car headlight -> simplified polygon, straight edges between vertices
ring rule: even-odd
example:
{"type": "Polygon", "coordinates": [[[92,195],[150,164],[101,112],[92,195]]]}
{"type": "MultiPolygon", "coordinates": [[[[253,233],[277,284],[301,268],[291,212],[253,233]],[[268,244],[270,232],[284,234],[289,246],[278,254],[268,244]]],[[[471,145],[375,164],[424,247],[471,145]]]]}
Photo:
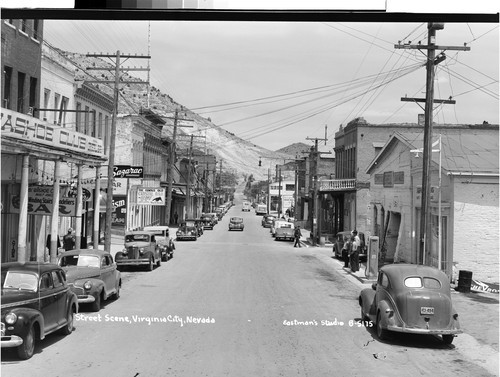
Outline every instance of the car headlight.
{"type": "Polygon", "coordinates": [[[5,321],[8,325],[12,325],[16,323],[17,319],[17,315],[14,313],[8,313],[5,317],[5,321]]]}
{"type": "Polygon", "coordinates": [[[142,248],[139,248],[139,252],[142,254],[143,254],[145,250],[142,246],[142,248]]]}
{"type": "Polygon", "coordinates": [[[91,289],[93,285],[91,281],[87,280],[89,281],[86,281],[83,285],[83,286],[85,290],[89,290],[91,289]]]}
{"type": "Polygon", "coordinates": [[[122,250],[123,254],[127,254],[127,249],[125,248],[122,250]]]}

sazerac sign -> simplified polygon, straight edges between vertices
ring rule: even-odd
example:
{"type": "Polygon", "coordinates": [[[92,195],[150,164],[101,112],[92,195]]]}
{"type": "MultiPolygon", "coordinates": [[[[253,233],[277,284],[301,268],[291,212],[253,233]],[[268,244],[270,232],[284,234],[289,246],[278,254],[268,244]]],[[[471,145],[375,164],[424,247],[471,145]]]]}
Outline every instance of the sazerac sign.
{"type": "Polygon", "coordinates": [[[142,205],[156,205],[160,206],[165,205],[165,195],[166,193],[165,188],[139,188],[137,192],[137,204],[142,205]]]}

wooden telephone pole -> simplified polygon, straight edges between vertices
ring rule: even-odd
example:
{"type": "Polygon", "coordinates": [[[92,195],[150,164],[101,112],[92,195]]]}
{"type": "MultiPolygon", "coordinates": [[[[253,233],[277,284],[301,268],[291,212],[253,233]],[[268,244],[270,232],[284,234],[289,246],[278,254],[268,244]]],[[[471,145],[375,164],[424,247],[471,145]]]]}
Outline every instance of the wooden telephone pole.
{"type": "MultiPolygon", "coordinates": [[[[120,83],[141,84],[148,84],[140,80],[132,81],[121,81],[120,72],[129,71],[149,71],[149,68],[135,68],[127,67],[121,68],[121,58],[129,59],[130,58],[143,58],[150,59],[150,55],[122,55],[118,50],[116,54],[87,54],[86,57],[109,58],[114,58],[115,62],[114,66],[108,67],[87,67],[86,70],[114,70],[114,81],[101,80],[95,81],[86,81],[96,83],[114,83],[114,103],[110,135],[107,181],[106,215],[105,232],[105,250],[111,250],[111,230],[112,226],[113,198],[113,178],[115,153],[116,133],[116,120],[118,112],[119,98],[119,87],[120,83]]],[[[99,193],[96,193],[96,198],[98,198],[99,193]]],[[[98,243],[98,240],[93,241],[98,243]]]]}
{"type": "Polygon", "coordinates": [[[321,223],[321,217],[319,216],[318,195],[318,173],[319,155],[323,153],[327,154],[331,152],[318,152],[318,142],[319,140],[327,142],[326,133],[326,127],[325,129],[325,138],[311,138],[307,137],[306,140],[314,140],[315,142],[313,153],[314,164],[313,185],[313,208],[311,228],[312,240],[314,246],[320,240],[321,223]]]}
{"type": "Polygon", "coordinates": [[[431,166],[432,144],[433,120],[433,103],[455,104],[455,101],[449,100],[434,100],[434,80],[435,74],[434,67],[446,58],[444,51],[436,58],[436,50],[454,50],[469,51],[471,47],[461,46],[439,46],[435,45],[436,31],[444,29],[444,23],[438,23],[428,22],[428,45],[423,45],[397,44],[394,48],[405,49],[427,49],[426,78],[426,99],[410,98],[402,98],[403,101],[425,102],[424,146],[423,151],[423,159],[422,182],[421,205],[420,227],[419,238],[419,248],[417,258],[417,263],[430,265],[431,255],[431,236],[432,232],[431,223],[430,198],[431,182],[431,166]]]}

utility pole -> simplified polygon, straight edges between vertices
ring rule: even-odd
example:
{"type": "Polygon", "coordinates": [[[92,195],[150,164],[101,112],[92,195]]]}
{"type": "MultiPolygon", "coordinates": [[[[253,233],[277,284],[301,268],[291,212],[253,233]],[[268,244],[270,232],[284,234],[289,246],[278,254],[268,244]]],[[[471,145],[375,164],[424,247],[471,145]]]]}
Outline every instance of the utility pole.
{"type": "Polygon", "coordinates": [[[188,154],[188,165],[187,169],[186,188],[186,218],[192,218],[193,216],[192,210],[191,195],[191,179],[192,161],[193,145],[193,141],[194,137],[200,137],[204,138],[206,136],[200,136],[191,134],[190,137],[190,142],[188,154]]]}
{"type": "Polygon", "coordinates": [[[315,142],[313,153],[314,166],[313,183],[313,213],[311,217],[312,221],[311,226],[312,241],[314,246],[319,241],[321,229],[321,217],[319,216],[318,195],[318,171],[319,157],[320,153],[330,153],[328,152],[318,152],[318,141],[321,140],[326,142],[328,138],[311,138],[307,137],[306,140],[314,140],[315,142]]]}
{"type": "Polygon", "coordinates": [[[147,83],[139,80],[135,81],[120,81],[120,72],[127,71],[149,71],[149,68],[132,68],[130,67],[120,68],[121,58],[145,58],[150,59],[150,55],[121,55],[119,50],[116,54],[87,54],[86,57],[111,58],[115,58],[115,62],[114,67],[88,67],[85,69],[90,70],[106,70],[110,71],[114,68],[114,81],[101,80],[95,81],[88,81],[86,82],[105,83],[114,83],[114,105],[113,109],[110,136],[108,167],[107,188],[106,213],[105,234],[105,250],[111,250],[111,233],[112,223],[113,201],[113,177],[115,152],[116,132],[116,127],[118,108],[119,87],[120,83],[141,84],[145,84],[147,83]]]}
{"type": "Polygon", "coordinates": [[[431,239],[432,230],[431,223],[430,197],[431,185],[431,169],[433,118],[433,103],[455,104],[454,100],[434,100],[434,80],[435,74],[434,67],[447,58],[443,52],[436,58],[436,50],[454,50],[469,51],[471,47],[461,46],[438,46],[435,44],[436,40],[436,30],[440,30],[444,29],[444,23],[438,23],[428,22],[428,45],[417,45],[401,44],[395,45],[395,48],[410,49],[427,49],[426,76],[426,99],[408,98],[401,99],[404,101],[425,102],[424,144],[423,149],[422,183],[421,202],[420,228],[419,237],[419,248],[417,258],[417,263],[431,265],[431,248],[432,244],[431,239]]]}

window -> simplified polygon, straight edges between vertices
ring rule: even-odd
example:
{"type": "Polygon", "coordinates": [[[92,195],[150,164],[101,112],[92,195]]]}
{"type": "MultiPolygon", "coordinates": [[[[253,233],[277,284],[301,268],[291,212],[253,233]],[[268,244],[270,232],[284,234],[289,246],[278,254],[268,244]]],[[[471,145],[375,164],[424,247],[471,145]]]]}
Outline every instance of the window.
{"type": "Polygon", "coordinates": [[[81,126],[82,128],[81,121],[81,111],[82,107],[81,103],[77,102],[76,107],[76,120],[75,118],[76,126],[76,130],[77,132],[81,132],[81,126]]]}
{"type": "Polygon", "coordinates": [[[404,284],[406,287],[413,288],[421,288],[422,286],[422,279],[419,277],[409,277],[404,280],[404,284]]]}
{"type": "Polygon", "coordinates": [[[101,112],[99,112],[98,117],[98,128],[97,137],[102,140],[103,138],[103,117],[101,112]]]}
{"type": "Polygon", "coordinates": [[[38,85],[37,78],[35,77],[30,77],[30,83],[29,102],[29,107],[31,108],[35,108],[36,106],[36,102],[38,89],[38,85]]]}
{"type": "Polygon", "coordinates": [[[62,98],[60,104],[60,111],[59,115],[58,124],[64,126],[66,125],[66,112],[68,105],[69,99],[66,97],[62,96],[62,98]]]}
{"type": "MultiPolygon", "coordinates": [[[[51,92],[49,89],[45,89],[44,92],[44,108],[48,109],[50,101],[50,96],[51,92]]],[[[43,114],[43,120],[47,121],[47,111],[44,111],[43,114]]]]}
{"type": "MultiPolygon", "coordinates": [[[[53,109],[55,110],[59,109],[60,101],[60,94],[56,93],[54,95],[54,105],[53,109]]],[[[58,115],[58,111],[54,111],[53,123],[56,124],[57,124],[58,115]]]]}
{"type": "Polygon", "coordinates": [[[382,287],[386,288],[389,287],[389,280],[386,274],[384,273],[382,273],[379,279],[379,283],[382,287]]]}
{"type": "Polygon", "coordinates": [[[286,184],[285,186],[285,190],[288,191],[294,191],[295,189],[295,185],[293,184],[286,184]]]}
{"type": "Polygon", "coordinates": [[[89,117],[90,113],[89,112],[89,107],[87,106],[85,106],[84,121],[84,127],[82,131],[82,132],[86,134],[89,134],[89,126],[90,128],[89,117]]]}
{"type": "Polygon", "coordinates": [[[39,30],[39,20],[35,19],[33,21],[33,38],[37,40],[39,39],[39,34],[38,36],[39,30]]]}
{"type": "Polygon", "coordinates": [[[4,66],[4,94],[2,106],[6,108],[7,109],[11,109],[10,104],[11,106],[11,89],[12,71],[12,67],[6,66],[4,66]]]}
{"type": "Polygon", "coordinates": [[[52,271],[52,278],[54,283],[54,287],[56,288],[64,285],[63,281],[58,271],[52,271]]]}
{"type": "Polygon", "coordinates": [[[27,19],[22,19],[21,22],[21,32],[22,30],[25,34],[27,31],[27,19]]]}
{"type": "Polygon", "coordinates": [[[24,87],[25,83],[25,79],[26,75],[22,72],[18,72],[18,80],[17,87],[18,91],[17,98],[17,112],[22,113],[26,112],[25,111],[24,107],[24,101],[25,91],[24,87]]]}
{"type": "Polygon", "coordinates": [[[41,276],[40,283],[40,291],[47,290],[51,288],[52,288],[53,284],[52,283],[52,279],[50,273],[45,273],[41,276]]]}

